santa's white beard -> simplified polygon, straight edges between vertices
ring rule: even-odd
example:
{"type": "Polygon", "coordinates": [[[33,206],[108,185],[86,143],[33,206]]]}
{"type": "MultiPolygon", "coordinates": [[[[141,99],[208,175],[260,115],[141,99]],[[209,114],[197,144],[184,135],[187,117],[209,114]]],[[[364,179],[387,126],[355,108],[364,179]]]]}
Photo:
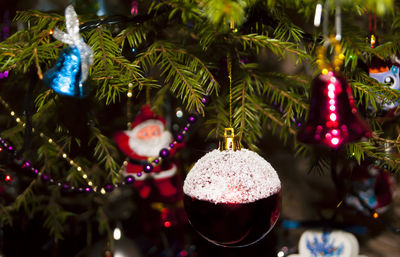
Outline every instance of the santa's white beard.
{"type": "Polygon", "coordinates": [[[170,142],[172,141],[172,134],[168,131],[166,130],[161,133],[161,136],[145,140],[140,139],[134,136],[130,136],[129,141],[129,145],[131,149],[132,150],[137,154],[141,156],[152,157],[158,156],[161,149],[164,148],[168,147],[170,142]]]}

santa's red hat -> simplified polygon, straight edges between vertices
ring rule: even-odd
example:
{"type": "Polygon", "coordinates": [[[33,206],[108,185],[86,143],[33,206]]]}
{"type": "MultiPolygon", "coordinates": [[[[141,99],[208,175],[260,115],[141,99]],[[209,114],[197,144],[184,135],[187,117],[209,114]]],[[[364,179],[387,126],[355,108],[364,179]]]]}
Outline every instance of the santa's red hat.
{"type": "Polygon", "coordinates": [[[150,106],[146,104],[147,105],[143,105],[140,111],[139,115],[137,115],[132,123],[131,129],[133,129],[144,122],[150,120],[160,120],[164,127],[166,123],[166,122],[164,118],[158,115],[155,115],[150,106]]]}

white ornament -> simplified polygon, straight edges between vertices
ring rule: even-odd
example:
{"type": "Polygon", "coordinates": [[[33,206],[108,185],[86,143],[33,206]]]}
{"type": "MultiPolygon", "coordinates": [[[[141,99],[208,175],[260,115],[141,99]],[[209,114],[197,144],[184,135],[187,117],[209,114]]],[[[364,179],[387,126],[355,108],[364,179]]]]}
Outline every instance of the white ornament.
{"type": "Polygon", "coordinates": [[[271,196],[281,191],[281,184],[278,175],[272,166],[264,159],[255,152],[245,149],[235,151],[229,150],[222,151],[218,150],[213,150],[198,160],[186,177],[183,188],[185,194],[199,200],[209,201],[215,203],[250,203],[271,196]]]}

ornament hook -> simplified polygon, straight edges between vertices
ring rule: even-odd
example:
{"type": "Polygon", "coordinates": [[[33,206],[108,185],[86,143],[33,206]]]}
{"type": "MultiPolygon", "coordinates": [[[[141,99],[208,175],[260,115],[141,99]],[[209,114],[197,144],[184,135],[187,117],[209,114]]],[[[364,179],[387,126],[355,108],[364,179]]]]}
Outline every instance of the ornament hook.
{"type": "Polygon", "coordinates": [[[325,75],[330,71],[339,71],[341,66],[342,65],[345,58],[345,57],[342,51],[342,46],[340,42],[336,40],[335,36],[331,35],[325,42],[324,45],[320,46],[317,50],[317,58],[318,56],[317,64],[323,75],[325,75]],[[326,55],[327,51],[327,47],[330,45],[333,47],[334,51],[334,57],[332,62],[328,64],[325,60],[326,55]]]}
{"type": "Polygon", "coordinates": [[[241,149],[241,145],[238,139],[235,135],[234,133],[234,129],[230,127],[231,128],[225,128],[223,138],[220,140],[219,145],[219,150],[221,151],[228,150],[232,150],[234,151],[239,150],[241,149]]]}

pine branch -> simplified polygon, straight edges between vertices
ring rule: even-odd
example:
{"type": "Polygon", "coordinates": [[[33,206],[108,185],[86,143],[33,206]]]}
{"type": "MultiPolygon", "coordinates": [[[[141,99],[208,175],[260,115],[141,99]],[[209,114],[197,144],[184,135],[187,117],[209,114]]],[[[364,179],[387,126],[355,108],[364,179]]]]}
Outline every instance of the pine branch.
{"type": "Polygon", "coordinates": [[[276,55],[281,57],[285,57],[287,53],[291,53],[298,57],[298,61],[300,61],[305,58],[306,58],[306,54],[303,50],[299,49],[297,44],[276,39],[270,38],[267,36],[255,34],[248,34],[246,35],[232,35],[232,38],[238,41],[242,46],[244,51],[252,48],[256,49],[257,53],[259,52],[261,48],[267,48],[272,51],[276,55]]]}
{"type": "Polygon", "coordinates": [[[108,172],[107,177],[111,179],[113,182],[118,181],[119,177],[118,170],[119,172],[119,167],[113,156],[116,153],[118,153],[118,151],[110,139],[101,133],[99,129],[95,127],[92,127],[91,130],[92,133],[89,143],[95,142],[95,146],[94,150],[93,155],[99,163],[104,164],[105,170],[108,172]]]}
{"type": "Polygon", "coordinates": [[[59,204],[58,204],[56,199],[59,198],[58,194],[56,193],[58,189],[57,189],[53,191],[54,192],[50,195],[50,199],[48,204],[44,211],[46,218],[43,224],[45,228],[49,229],[49,232],[51,236],[53,236],[55,242],[59,242],[58,241],[63,239],[62,235],[64,231],[64,227],[66,223],[67,218],[75,215],[74,213],[66,211],[63,210],[59,204]]]}

